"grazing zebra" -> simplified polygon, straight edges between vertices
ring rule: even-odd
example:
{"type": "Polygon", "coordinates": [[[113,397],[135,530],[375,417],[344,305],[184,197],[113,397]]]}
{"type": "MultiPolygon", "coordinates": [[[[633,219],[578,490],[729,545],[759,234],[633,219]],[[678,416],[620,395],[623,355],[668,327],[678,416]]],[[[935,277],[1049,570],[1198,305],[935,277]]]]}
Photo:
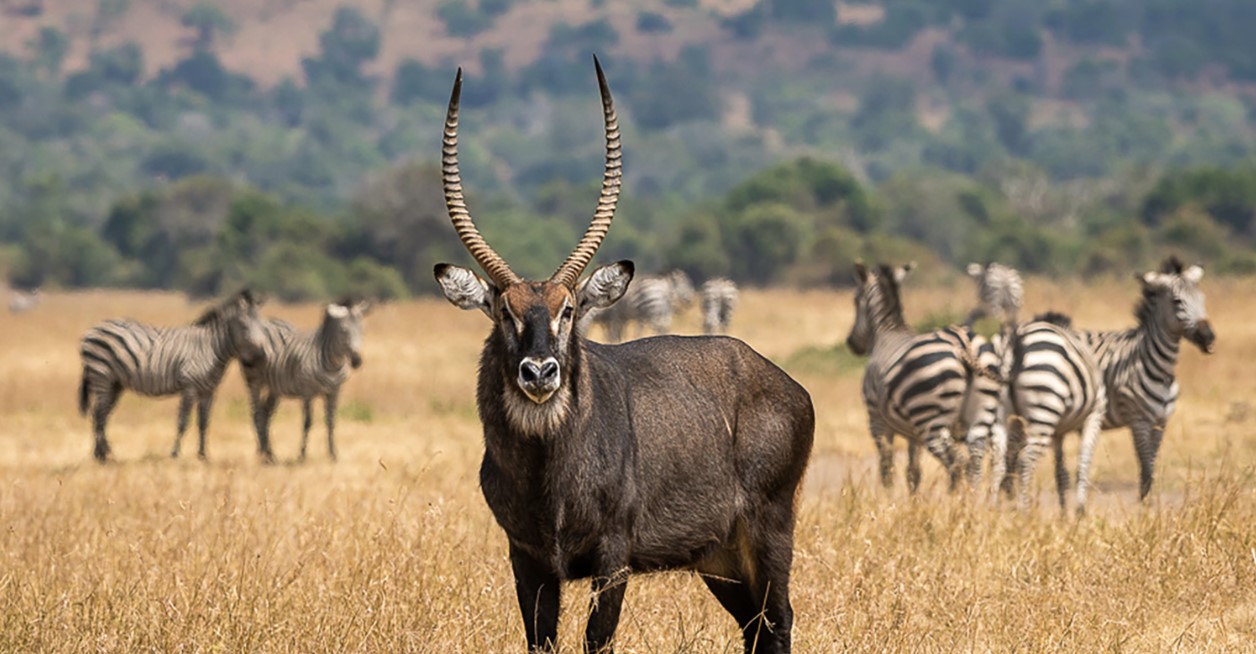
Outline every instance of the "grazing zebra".
{"type": "Polygon", "coordinates": [[[265,355],[254,364],[243,367],[248,388],[254,423],[258,437],[259,453],[265,463],[274,461],[269,435],[269,425],[281,397],[301,398],[303,404],[303,430],[299,459],[305,461],[309,434],[312,424],[312,406],[315,396],[324,397],[329,456],[334,461],[337,457],[334,439],[335,414],[340,387],[347,380],[351,369],[357,369],[362,363],[363,319],[370,309],[368,301],[343,300],[326,306],[320,327],[312,331],[300,331],[285,321],[271,318],[263,322],[265,337],[265,355]]]}
{"type": "Polygon", "coordinates": [[[16,314],[27,312],[35,308],[40,304],[42,297],[39,287],[28,291],[24,291],[19,289],[11,289],[10,294],[8,308],[11,313],[16,314]]]}
{"type": "Polygon", "coordinates": [[[674,313],[686,309],[694,300],[694,291],[690,278],[682,271],[676,270],[664,276],[646,276],[633,280],[627,292],[619,302],[606,309],[591,315],[592,321],[602,325],[606,330],[608,341],[620,342],[625,335],[627,325],[634,321],[640,324],[642,332],[648,327],[658,334],[669,333],[674,313]]]}
{"type": "MultiPolygon", "coordinates": [[[[1008,409],[1010,416],[1010,445],[1006,458],[1020,481],[1020,505],[1028,507],[1031,482],[1037,461],[1048,444],[1052,445],[1055,459],[1056,486],[1061,510],[1067,510],[1066,495],[1070,479],[1064,460],[1063,441],[1068,432],[1078,431],[1082,438],[1077,473],[1077,513],[1084,515],[1089,485],[1089,469],[1105,411],[1108,405],[1101,371],[1088,347],[1079,335],[1071,329],[1071,319],[1060,313],[1049,313],[1034,317],[1032,322],[1018,327],[1012,334],[1009,346],[1008,409]]],[[[1004,479],[1004,488],[1010,492],[1014,478],[1010,475],[1004,479]]]]}
{"type": "Polygon", "coordinates": [[[716,278],[707,281],[703,284],[700,291],[704,333],[709,334],[727,333],[732,314],[738,304],[739,292],[735,282],[725,278],[716,278]]]}
{"type": "Polygon", "coordinates": [[[986,448],[997,426],[999,383],[987,377],[997,375],[998,355],[986,341],[977,341],[968,329],[953,326],[922,334],[915,333],[905,322],[898,286],[914,265],[893,268],[883,265],[871,270],[860,263],[855,266],[857,288],[855,297],[856,319],[846,343],[854,353],[869,356],[863,380],[863,395],[869,416],[870,429],[879,454],[881,482],[887,487],[892,485],[893,452],[892,439],[897,434],[908,438],[907,485],[913,493],[920,483],[919,447],[923,444],[949,471],[952,489],[958,481],[961,469],[952,448],[952,430],[962,430],[969,453],[968,475],[974,485],[978,482],[986,448]],[[968,428],[978,423],[984,426],[980,429],[968,428]]]}
{"type": "Polygon", "coordinates": [[[83,370],[80,388],[80,411],[84,415],[92,411],[95,442],[94,457],[103,462],[112,455],[105,432],[106,422],[122,391],[128,389],[147,396],[180,395],[177,430],[171,457],[177,457],[193,403],[198,406],[199,458],[206,459],[206,433],[214,394],[230,361],[237,357],[244,363],[255,363],[262,354],[262,331],[257,312],[260,301],[247,289],[206,312],[189,326],[168,328],[152,326],[130,320],[109,320],[92,327],[81,340],[81,353],[83,370]]]}
{"type": "Polygon", "coordinates": [[[1023,282],[1017,270],[999,263],[991,263],[984,266],[977,263],[970,263],[967,268],[967,273],[977,282],[978,306],[972,310],[965,322],[966,326],[971,326],[982,317],[991,316],[996,318],[1006,325],[1015,325],[1019,311],[1023,304],[1024,295],[1023,282]]]}
{"type": "Polygon", "coordinates": [[[1155,462],[1168,420],[1174,410],[1179,391],[1175,370],[1181,338],[1185,338],[1206,354],[1213,353],[1215,337],[1206,313],[1204,292],[1198,287],[1205,271],[1198,264],[1184,268],[1183,263],[1174,256],[1163,261],[1159,272],[1151,271],[1136,276],[1141,285],[1142,297],[1135,310],[1138,324],[1135,328],[1121,331],[1081,332],[1102,369],[1108,397],[1108,406],[1103,422],[1104,430],[1128,426],[1131,430],[1140,469],[1140,499],[1144,499],[1152,487],[1155,462]]]}

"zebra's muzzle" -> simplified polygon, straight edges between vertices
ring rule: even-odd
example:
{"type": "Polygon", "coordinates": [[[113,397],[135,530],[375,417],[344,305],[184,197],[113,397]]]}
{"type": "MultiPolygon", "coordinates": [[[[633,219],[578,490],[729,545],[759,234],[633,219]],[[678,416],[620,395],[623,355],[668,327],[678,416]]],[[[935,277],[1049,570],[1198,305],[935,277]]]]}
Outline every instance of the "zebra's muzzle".
{"type": "Polygon", "coordinates": [[[362,356],[358,353],[354,352],[349,354],[350,364],[353,369],[357,369],[361,366],[362,362],[362,356]]]}
{"type": "Polygon", "coordinates": [[[1215,349],[1215,335],[1208,321],[1205,320],[1198,323],[1195,329],[1187,335],[1189,340],[1197,346],[1200,350],[1206,354],[1212,354],[1215,349]]]}

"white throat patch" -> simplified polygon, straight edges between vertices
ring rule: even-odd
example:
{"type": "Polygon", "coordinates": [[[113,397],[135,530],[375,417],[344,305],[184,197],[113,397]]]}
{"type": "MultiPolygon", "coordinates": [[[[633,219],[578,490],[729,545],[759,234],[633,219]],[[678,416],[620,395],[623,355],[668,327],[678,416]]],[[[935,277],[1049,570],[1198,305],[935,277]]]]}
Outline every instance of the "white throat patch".
{"type": "Polygon", "coordinates": [[[570,399],[570,393],[567,385],[563,384],[545,403],[538,404],[530,399],[518,388],[509,388],[505,394],[505,406],[508,419],[513,427],[527,436],[541,438],[558,429],[567,416],[567,410],[570,399]]]}

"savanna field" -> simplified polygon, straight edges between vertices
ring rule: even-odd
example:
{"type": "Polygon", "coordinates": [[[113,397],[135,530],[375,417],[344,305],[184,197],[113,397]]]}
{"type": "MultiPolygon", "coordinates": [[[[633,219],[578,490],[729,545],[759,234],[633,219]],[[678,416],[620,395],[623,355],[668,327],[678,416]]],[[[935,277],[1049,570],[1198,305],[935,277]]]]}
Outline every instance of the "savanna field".
{"type": "MultiPolygon", "coordinates": [[[[503,532],[495,525],[478,491],[480,429],[474,404],[475,367],[489,321],[436,299],[384,304],[368,317],[364,365],[343,388],[337,434],[340,463],[329,463],[321,418],[316,420],[307,464],[294,464],[300,437],[300,404],[283,403],[271,431],[280,465],[260,466],[242,378],[234,363],[214,405],[207,464],[196,460],[194,426],[177,461],[169,459],[177,402],[124,395],[108,426],[116,462],[102,467],[91,459],[90,422],[78,414],[79,336],[102,318],[126,316],[158,324],[186,324],[202,309],[178,295],[105,291],[50,294],[34,312],[0,317],[0,651],[9,652],[481,652],[522,651],[524,643],[503,532]]],[[[1185,342],[1178,370],[1183,393],[1164,440],[1151,501],[1139,505],[1134,450],[1127,430],[1103,432],[1096,456],[1088,518],[1059,517],[1048,462],[1038,466],[1040,507],[1025,514],[947,493],[941,469],[926,456],[922,494],[910,499],[904,487],[902,441],[893,492],[880,489],[859,388],[862,361],[838,349],[854,318],[850,292],[745,291],[731,331],[785,368],[810,390],[817,409],[816,443],[800,502],[792,586],[795,652],[879,651],[1256,651],[1256,342],[1256,286],[1249,280],[1208,278],[1204,280],[1218,351],[1209,358],[1185,342]]],[[[742,641],[733,621],[692,574],[675,573],[632,578],[616,644],[624,652],[737,652],[742,641]]],[[[1069,310],[1080,328],[1132,326],[1137,283],[1124,278],[1091,285],[1030,281],[1025,313],[1054,308],[1069,310]]],[[[907,284],[905,302],[910,323],[964,314],[974,296],[967,281],[928,289],[915,279],[907,284]]],[[[560,640],[564,651],[578,651],[589,593],[584,582],[565,586],[560,640]]],[[[312,327],[321,312],[318,305],[267,305],[262,312],[312,327]]],[[[699,332],[697,310],[691,309],[677,325],[679,334],[699,332]]],[[[1069,468],[1075,469],[1076,437],[1068,440],[1069,468]]]]}

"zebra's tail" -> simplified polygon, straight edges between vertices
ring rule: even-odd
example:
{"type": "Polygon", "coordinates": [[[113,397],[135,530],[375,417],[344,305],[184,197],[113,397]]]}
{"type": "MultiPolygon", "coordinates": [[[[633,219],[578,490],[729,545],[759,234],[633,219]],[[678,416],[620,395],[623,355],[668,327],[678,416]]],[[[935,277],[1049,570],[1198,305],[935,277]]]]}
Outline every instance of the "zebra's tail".
{"type": "Polygon", "coordinates": [[[90,391],[88,381],[87,369],[84,368],[79,390],[79,406],[81,415],[86,416],[90,408],[90,391]]]}

